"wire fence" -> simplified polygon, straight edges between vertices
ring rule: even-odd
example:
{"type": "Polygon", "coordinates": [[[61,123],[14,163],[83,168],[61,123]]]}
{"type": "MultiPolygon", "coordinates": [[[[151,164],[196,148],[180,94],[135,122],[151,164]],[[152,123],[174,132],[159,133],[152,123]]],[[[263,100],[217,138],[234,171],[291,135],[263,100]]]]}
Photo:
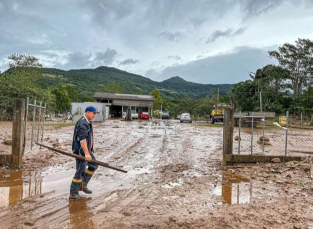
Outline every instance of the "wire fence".
{"type": "Polygon", "coordinates": [[[284,115],[274,118],[268,118],[264,115],[258,116],[250,115],[252,116],[235,116],[235,123],[237,124],[234,129],[234,133],[233,154],[252,155],[291,156],[304,156],[313,153],[313,129],[311,117],[297,116],[289,116],[288,112],[284,115]]]}

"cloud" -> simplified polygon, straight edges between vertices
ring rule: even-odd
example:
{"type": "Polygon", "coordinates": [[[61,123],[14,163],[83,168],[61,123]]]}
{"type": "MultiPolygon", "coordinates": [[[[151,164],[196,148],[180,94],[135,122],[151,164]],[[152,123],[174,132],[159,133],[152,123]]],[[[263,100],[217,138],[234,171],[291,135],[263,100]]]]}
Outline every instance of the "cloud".
{"type": "MultiPolygon", "coordinates": [[[[67,69],[72,69],[76,68],[80,69],[85,68],[89,68],[98,67],[104,65],[112,65],[115,60],[115,59],[118,55],[117,51],[114,49],[107,48],[105,52],[96,52],[95,54],[91,53],[74,52],[63,56],[66,60],[66,63],[62,64],[61,63],[62,68],[67,69]]],[[[61,54],[51,53],[47,53],[49,54],[45,54],[52,58],[56,56],[58,56],[61,54]]],[[[60,63],[55,63],[55,65],[60,65],[60,63]]]]}
{"type": "Polygon", "coordinates": [[[172,32],[161,32],[163,33],[159,33],[158,36],[160,38],[166,41],[175,42],[177,42],[181,40],[184,36],[182,33],[178,32],[170,33],[172,32]]]}
{"type": "Polygon", "coordinates": [[[181,57],[177,55],[172,55],[170,56],[169,56],[166,58],[177,61],[181,60],[181,57]]]}
{"type": "MultiPolygon", "coordinates": [[[[258,16],[265,13],[269,13],[268,12],[273,10],[279,6],[284,2],[286,2],[287,1],[279,0],[245,0],[247,1],[243,1],[242,6],[243,11],[246,15],[246,17],[249,17],[258,16]]],[[[307,0],[303,1],[305,2],[307,0]]]]}
{"type": "Polygon", "coordinates": [[[269,47],[262,49],[247,47],[237,47],[233,52],[201,59],[184,64],[168,67],[161,72],[147,71],[147,76],[152,77],[156,80],[161,81],[174,76],[180,76],[189,81],[200,83],[212,84],[227,83],[236,83],[240,81],[247,80],[249,77],[246,71],[255,71],[259,68],[261,68],[268,64],[277,64],[276,60],[270,59],[268,56],[268,50],[273,50],[278,47],[269,47]]]}
{"type": "Polygon", "coordinates": [[[97,52],[95,58],[93,60],[95,66],[105,65],[109,65],[113,63],[118,54],[116,50],[114,49],[107,48],[105,52],[97,52]]]}
{"type": "Polygon", "coordinates": [[[158,61],[153,61],[151,64],[151,66],[157,66],[161,63],[158,61]]]}
{"type": "MultiPolygon", "coordinates": [[[[13,53],[25,53],[38,57],[45,67],[52,67],[64,69],[83,68],[93,68],[103,65],[115,67],[138,74],[142,74],[154,68],[156,78],[165,69],[173,69],[173,74],[183,66],[193,66],[194,62],[206,59],[213,55],[217,56],[241,46],[262,47],[292,43],[299,37],[312,39],[312,33],[309,29],[313,18],[313,0],[229,0],[225,1],[209,0],[196,0],[197,4],[189,0],[172,1],[166,0],[134,0],[130,1],[120,0],[72,0],[60,1],[38,0],[0,0],[0,70],[4,72],[7,68],[5,57],[13,53]],[[172,63],[180,63],[175,68],[172,63]]],[[[220,65],[221,71],[224,71],[224,66],[220,65]]]]}
{"type": "Polygon", "coordinates": [[[151,69],[147,71],[144,73],[145,78],[146,77],[148,77],[155,80],[156,79],[159,77],[159,72],[158,71],[154,69],[151,69]]]}
{"type": "Polygon", "coordinates": [[[67,55],[67,63],[62,66],[66,69],[72,69],[77,68],[81,69],[82,68],[89,67],[91,60],[92,55],[91,54],[87,54],[79,52],[75,52],[67,55]]]}
{"type": "Polygon", "coordinates": [[[122,61],[118,64],[121,65],[131,65],[139,63],[139,60],[130,59],[126,59],[122,61]]]}
{"type": "Polygon", "coordinates": [[[221,30],[217,30],[210,35],[206,42],[207,43],[209,43],[213,42],[222,37],[233,37],[239,35],[240,35],[247,29],[240,27],[242,28],[236,29],[238,30],[228,29],[223,31],[221,30]]]}

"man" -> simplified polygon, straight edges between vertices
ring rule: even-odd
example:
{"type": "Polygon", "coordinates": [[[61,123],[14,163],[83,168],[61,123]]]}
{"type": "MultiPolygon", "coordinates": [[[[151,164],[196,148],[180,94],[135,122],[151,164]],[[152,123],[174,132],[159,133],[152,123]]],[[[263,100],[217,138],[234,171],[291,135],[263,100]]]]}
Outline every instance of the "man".
{"type": "Polygon", "coordinates": [[[93,130],[92,123],[89,121],[93,120],[97,112],[94,106],[90,106],[85,109],[85,115],[78,120],[75,126],[74,130],[72,148],[73,153],[80,155],[85,157],[85,161],[80,160],[76,159],[76,172],[72,181],[70,189],[70,194],[69,199],[74,200],[78,200],[82,198],[79,194],[79,190],[89,194],[93,192],[86,187],[96,169],[98,168],[98,165],[91,163],[91,160],[94,159],[95,161],[95,157],[93,153],[93,130]],[[85,167],[88,165],[88,168],[85,167]]]}

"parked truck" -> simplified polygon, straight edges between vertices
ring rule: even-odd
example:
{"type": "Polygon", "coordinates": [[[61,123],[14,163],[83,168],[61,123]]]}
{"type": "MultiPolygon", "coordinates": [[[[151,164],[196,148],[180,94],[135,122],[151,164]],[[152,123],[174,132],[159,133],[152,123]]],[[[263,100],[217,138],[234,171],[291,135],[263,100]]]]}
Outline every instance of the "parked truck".
{"type": "Polygon", "coordinates": [[[214,124],[216,122],[223,122],[224,110],[227,107],[229,107],[229,105],[224,103],[220,103],[220,104],[215,105],[214,104],[213,109],[210,116],[211,124],[214,124]]]}
{"type": "MultiPolygon", "coordinates": [[[[275,117],[275,112],[242,112],[240,113],[235,113],[234,116],[234,125],[237,126],[239,125],[239,122],[241,122],[241,126],[251,126],[252,120],[252,115],[253,117],[253,121],[254,125],[258,125],[262,124],[262,120],[265,118],[266,119],[274,119],[275,117]]],[[[230,105],[223,103],[221,103],[214,106],[210,116],[211,122],[212,125],[216,122],[223,122],[224,114],[224,109],[230,105]]]]}

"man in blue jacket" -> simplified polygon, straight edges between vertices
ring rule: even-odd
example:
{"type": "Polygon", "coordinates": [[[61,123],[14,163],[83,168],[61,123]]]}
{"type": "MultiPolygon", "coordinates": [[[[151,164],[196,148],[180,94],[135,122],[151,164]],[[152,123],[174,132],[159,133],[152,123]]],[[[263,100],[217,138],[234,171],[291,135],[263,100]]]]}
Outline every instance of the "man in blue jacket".
{"type": "Polygon", "coordinates": [[[82,191],[90,195],[93,192],[86,187],[96,169],[98,168],[98,165],[91,163],[91,160],[94,159],[95,161],[95,157],[93,153],[93,129],[91,121],[95,116],[97,112],[94,106],[90,106],[85,109],[85,115],[79,119],[76,124],[74,130],[72,148],[73,153],[80,155],[85,157],[85,161],[80,160],[76,159],[76,172],[72,180],[69,199],[76,200],[82,199],[80,195],[79,196],[79,191],[82,191]]]}

